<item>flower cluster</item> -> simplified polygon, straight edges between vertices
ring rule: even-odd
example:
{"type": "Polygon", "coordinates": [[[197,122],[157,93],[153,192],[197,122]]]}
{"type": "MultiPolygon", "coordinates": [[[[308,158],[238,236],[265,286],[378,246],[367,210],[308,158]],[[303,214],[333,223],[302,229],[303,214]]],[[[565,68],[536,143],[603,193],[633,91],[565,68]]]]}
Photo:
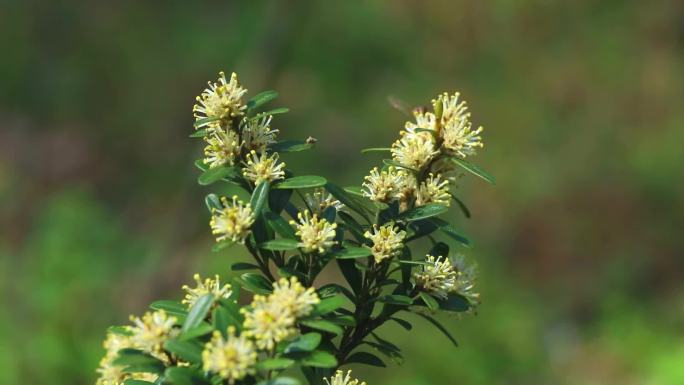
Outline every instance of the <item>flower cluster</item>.
{"type": "Polygon", "coordinates": [[[475,276],[476,270],[475,266],[467,266],[464,262],[463,257],[459,257],[454,263],[448,258],[440,256],[436,257],[427,254],[425,263],[420,271],[414,272],[414,277],[416,284],[420,289],[437,297],[442,299],[446,299],[450,293],[461,295],[469,301],[472,305],[476,305],[479,301],[479,293],[475,293],[475,276]]]}
{"type": "Polygon", "coordinates": [[[333,375],[330,379],[324,378],[325,383],[328,385],[366,385],[365,381],[360,383],[358,379],[351,379],[351,370],[347,371],[346,376],[341,370],[337,370],[334,376],[333,375]]]}
{"type": "Polygon", "coordinates": [[[298,221],[291,221],[290,224],[296,227],[296,233],[300,238],[299,247],[306,252],[317,252],[322,253],[331,248],[336,243],[334,240],[336,233],[337,223],[329,223],[325,218],[319,218],[317,214],[310,215],[309,211],[305,209],[304,213],[298,213],[298,221]]]}
{"type": "Polygon", "coordinates": [[[268,296],[255,295],[251,305],[251,309],[241,309],[245,316],[245,334],[255,339],[257,346],[261,349],[272,350],[277,343],[294,336],[297,332],[295,325],[297,318],[308,315],[312,310],[314,305],[320,301],[315,291],[311,288],[306,289],[293,277],[288,280],[283,278],[274,284],[274,292],[268,296]]]}
{"type": "Polygon", "coordinates": [[[404,245],[403,241],[406,235],[406,232],[391,224],[379,226],[374,226],[372,231],[367,231],[364,235],[366,238],[371,240],[374,246],[370,247],[376,263],[380,263],[384,260],[392,258],[400,253],[404,245]]]}
{"type": "Polygon", "coordinates": [[[376,202],[387,203],[397,200],[402,211],[411,208],[433,203],[450,206],[450,180],[455,182],[456,168],[453,159],[463,159],[476,153],[476,149],[483,146],[481,138],[482,127],[473,130],[469,112],[465,101],[459,101],[459,92],[452,95],[444,93],[432,101],[433,111],[429,112],[422,109],[415,109],[414,114],[415,122],[406,122],[404,130],[400,132],[400,138],[394,142],[391,148],[393,166],[387,166],[384,170],[372,169],[363,184],[363,195],[376,202]]]}
{"type": "Polygon", "coordinates": [[[226,240],[230,240],[234,242],[243,242],[249,234],[251,226],[255,220],[255,218],[249,203],[246,204],[238,200],[237,196],[233,196],[231,204],[225,197],[221,197],[222,208],[213,208],[210,222],[210,226],[213,234],[217,236],[216,241],[218,242],[226,240]]]}
{"type": "Polygon", "coordinates": [[[181,302],[191,308],[196,303],[199,298],[207,294],[212,294],[215,299],[229,299],[232,293],[230,284],[221,285],[219,276],[215,275],[214,279],[208,278],[203,281],[202,280],[199,274],[195,274],[193,277],[197,285],[194,289],[184,284],[182,288],[186,293],[185,297],[181,302]]]}

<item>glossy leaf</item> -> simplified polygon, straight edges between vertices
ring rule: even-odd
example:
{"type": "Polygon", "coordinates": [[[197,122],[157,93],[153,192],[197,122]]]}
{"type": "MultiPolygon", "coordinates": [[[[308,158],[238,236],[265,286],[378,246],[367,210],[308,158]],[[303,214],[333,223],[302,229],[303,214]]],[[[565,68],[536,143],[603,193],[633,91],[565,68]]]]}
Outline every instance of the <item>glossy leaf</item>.
{"type": "Polygon", "coordinates": [[[212,326],[205,322],[204,322],[199,325],[181,334],[178,338],[179,341],[184,341],[192,339],[209,334],[215,329],[212,326]]]}
{"type": "Polygon", "coordinates": [[[205,198],[205,205],[206,205],[209,212],[212,214],[214,209],[219,210],[223,209],[223,207],[219,197],[214,194],[208,194],[205,198]]]}
{"type": "Polygon", "coordinates": [[[239,262],[231,265],[231,270],[234,271],[252,270],[259,269],[259,266],[254,264],[241,262],[239,262]]]}
{"type": "Polygon", "coordinates": [[[187,317],[188,311],[186,306],[176,301],[170,300],[160,300],[152,303],[149,307],[154,310],[164,310],[168,315],[173,316],[179,318],[179,322],[187,317]]]}
{"type": "Polygon", "coordinates": [[[260,294],[270,294],[272,291],[272,286],[270,282],[265,278],[261,275],[256,273],[245,273],[240,276],[241,282],[246,289],[255,293],[260,294]]]}
{"type": "Polygon", "coordinates": [[[264,216],[268,225],[277,233],[281,236],[287,239],[296,239],[296,232],[290,223],[279,215],[271,211],[264,212],[264,216]]]}
{"type": "Polygon", "coordinates": [[[298,189],[319,187],[324,186],[328,181],[324,178],[319,176],[311,175],[305,176],[298,176],[287,179],[274,185],[274,188],[279,189],[298,189]]]}
{"type": "Polygon", "coordinates": [[[361,150],[361,152],[362,154],[366,153],[375,152],[390,152],[391,150],[391,148],[387,147],[376,147],[374,148],[366,148],[361,150]]]}
{"type": "Polygon", "coordinates": [[[343,306],[347,301],[339,295],[334,296],[322,299],[317,305],[315,305],[313,313],[316,315],[322,315],[327,314],[343,306]]]}
{"type": "Polygon", "coordinates": [[[278,93],[272,90],[268,90],[260,93],[251,98],[246,104],[246,105],[249,110],[253,110],[278,97],[278,93]]]}
{"type": "Polygon", "coordinates": [[[338,335],[342,334],[343,332],[342,328],[336,324],[329,321],[323,320],[303,320],[299,322],[299,323],[310,328],[338,335]]]}
{"type": "Polygon", "coordinates": [[[449,159],[471,173],[481,178],[489,183],[493,185],[496,183],[495,178],[483,170],[479,167],[465,160],[455,157],[448,158],[449,159]]]}
{"type": "Polygon", "coordinates": [[[386,367],[386,364],[378,357],[370,353],[366,352],[356,352],[349,356],[345,361],[347,363],[360,363],[378,367],[386,367]]]}
{"type": "Polygon", "coordinates": [[[165,373],[164,373],[167,380],[176,385],[213,385],[210,381],[204,378],[201,373],[197,370],[189,367],[171,367],[166,369],[165,373]]]}
{"type": "Polygon", "coordinates": [[[271,379],[258,382],[257,385],[301,385],[300,381],[296,379],[289,377],[280,377],[272,379],[271,379]]]}
{"type": "Polygon", "coordinates": [[[410,297],[402,295],[394,294],[390,295],[386,295],[379,298],[378,299],[379,302],[387,303],[389,304],[409,306],[413,304],[413,299],[410,297]]]}
{"type": "Polygon", "coordinates": [[[335,251],[333,254],[335,258],[342,259],[353,259],[371,256],[373,252],[369,248],[361,247],[350,247],[335,251]]]}
{"type": "Polygon", "coordinates": [[[439,310],[440,306],[436,299],[424,292],[419,293],[420,297],[429,309],[434,311],[439,310]]]}
{"type": "Polygon", "coordinates": [[[295,362],[294,360],[287,358],[269,358],[271,359],[260,360],[256,365],[257,368],[261,370],[282,370],[292,366],[295,362]]]}
{"type": "Polygon", "coordinates": [[[202,346],[194,342],[173,340],[169,340],[164,343],[164,349],[176,355],[182,359],[188,362],[193,363],[202,363],[202,346]]]}
{"type": "Polygon", "coordinates": [[[340,187],[336,185],[328,182],[325,186],[325,189],[343,204],[348,208],[354,211],[363,216],[366,221],[370,222],[368,215],[368,211],[362,204],[358,202],[357,198],[349,195],[345,190],[340,187]]]}
{"type": "Polygon", "coordinates": [[[270,184],[270,183],[266,181],[259,184],[255,189],[253,193],[250,201],[250,205],[253,212],[255,216],[259,215],[267,200],[270,184]]]}
{"type": "Polygon", "coordinates": [[[459,295],[453,294],[449,294],[446,299],[437,299],[440,309],[448,311],[457,312],[464,312],[470,309],[470,304],[467,299],[459,295]]]}
{"type": "Polygon", "coordinates": [[[190,310],[186,319],[181,329],[182,332],[186,332],[198,326],[206,317],[213,304],[214,300],[214,296],[211,294],[206,294],[201,297],[195,302],[190,310]]]}
{"type": "Polygon", "coordinates": [[[267,250],[278,251],[284,251],[297,249],[299,244],[298,240],[290,239],[278,239],[274,240],[270,240],[259,245],[259,248],[267,250]]]}
{"type": "Polygon", "coordinates": [[[220,166],[218,167],[208,169],[201,174],[198,178],[198,183],[201,185],[209,185],[214,183],[225,178],[233,178],[239,176],[239,172],[237,168],[233,167],[220,166]]]}
{"type": "Polygon", "coordinates": [[[287,141],[282,141],[269,145],[269,149],[275,152],[295,152],[304,151],[309,149],[313,147],[313,144],[300,140],[289,140],[287,141]]]}
{"type": "Polygon", "coordinates": [[[321,340],[321,335],[318,333],[313,332],[301,335],[285,347],[284,354],[295,352],[307,352],[315,350],[320,344],[321,340]]]}
{"type": "Polygon", "coordinates": [[[469,239],[457,232],[457,230],[449,223],[439,218],[431,218],[430,221],[434,224],[444,233],[453,239],[456,240],[466,246],[470,247],[471,243],[469,239]]]}
{"type": "Polygon", "coordinates": [[[400,215],[400,219],[411,222],[433,217],[446,213],[449,209],[445,206],[440,204],[431,203],[423,206],[417,207],[405,212],[400,215]]]}
{"type": "Polygon", "coordinates": [[[337,366],[337,360],[334,355],[328,352],[324,351],[313,351],[313,352],[301,360],[303,364],[309,366],[323,368],[333,368],[337,366]]]}

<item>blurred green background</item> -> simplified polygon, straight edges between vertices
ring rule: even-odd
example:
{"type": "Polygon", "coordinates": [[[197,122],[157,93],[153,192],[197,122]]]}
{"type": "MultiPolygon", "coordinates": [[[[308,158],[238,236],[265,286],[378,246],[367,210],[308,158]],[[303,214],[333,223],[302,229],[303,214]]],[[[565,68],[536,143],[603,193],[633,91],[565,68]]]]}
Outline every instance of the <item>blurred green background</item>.
{"type": "Polygon", "coordinates": [[[388,106],[387,95],[394,95],[414,105],[426,103],[439,92],[460,90],[470,104],[476,124],[485,126],[485,149],[473,160],[499,179],[494,187],[474,177],[465,177],[458,191],[475,216],[469,221],[453,213],[455,221],[477,244],[467,255],[480,264],[483,302],[478,315],[446,321],[462,346],[455,349],[427,324],[409,333],[387,326],[379,333],[405,347],[406,364],[384,370],[361,366],[354,372],[370,384],[684,384],[684,236],[684,2],[492,0],[488,1],[190,2],[96,1],[86,2],[5,0],[0,3],[0,299],[0,384],[92,384],[105,329],[143,311],[153,298],[179,298],[180,285],[191,280],[192,273],[227,273],[229,262],[242,256],[239,248],[212,255],[208,219],[192,162],[200,155],[202,143],[191,140],[193,99],[220,69],[237,72],[251,94],[273,88],[282,94],[275,106],[288,106],[292,112],[274,119],[283,139],[299,139],[312,135],[320,140],[314,152],[285,154],[285,161],[298,173],[321,173],[342,184],[358,184],[379,157],[359,154],[360,148],[389,145],[407,118],[388,106]]]}

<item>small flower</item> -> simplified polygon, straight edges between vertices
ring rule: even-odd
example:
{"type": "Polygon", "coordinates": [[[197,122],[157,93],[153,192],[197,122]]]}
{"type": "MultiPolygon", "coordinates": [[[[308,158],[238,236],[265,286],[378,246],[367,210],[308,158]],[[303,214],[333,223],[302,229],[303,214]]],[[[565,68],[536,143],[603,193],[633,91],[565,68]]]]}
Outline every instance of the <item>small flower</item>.
{"type": "Polygon", "coordinates": [[[438,152],[435,148],[435,144],[431,134],[426,132],[413,133],[407,132],[402,132],[402,137],[393,144],[391,150],[393,159],[402,165],[408,167],[418,170],[427,164],[438,152]]]}
{"type": "Polygon", "coordinates": [[[246,120],[246,123],[242,129],[243,143],[244,147],[249,150],[253,150],[261,152],[265,151],[268,145],[276,142],[275,138],[279,130],[271,128],[270,123],[272,119],[271,115],[262,117],[261,119],[254,119],[246,120]]]}
{"type": "Polygon", "coordinates": [[[233,165],[236,158],[239,154],[240,150],[238,135],[232,131],[225,131],[219,128],[215,131],[205,138],[207,145],[204,150],[205,157],[203,161],[204,163],[209,165],[209,168],[215,168],[226,164],[233,165]]]}
{"type": "Polygon", "coordinates": [[[257,353],[253,342],[244,335],[236,336],[234,326],[228,327],[228,335],[226,340],[219,331],[214,331],[211,340],[206,344],[202,354],[203,367],[204,371],[215,373],[232,384],[248,375],[254,374],[255,370],[254,366],[257,360],[257,353]]]}
{"type": "Polygon", "coordinates": [[[157,353],[161,352],[163,343],[170,338],[173,338],[179,330],[172,328],[176,322],[176,317],[169,317],[164,310],[159,310],[152,313],[148,312],[144,314],[142,318],[131,316],[131,320],[134,324],[131,330],[132,334],[129,339],[135,347],[151,353],[157,353]]]}
{"type": "Polygon", "coordinates": [[[403,243],[406,233],[405,231],[399,231],[399,228],[394,226],[393,223],[379,227],[379,229],[375,224],[372,232],[368,231],[363,235],[374,243],[371,249],[376,263],[381,263],[383,260],[391,258],[399,254],[403,247],[403,243]]]}
{"type": "Polygon", "coordinates": [[[446,299],[449,292],[453,291],[456,284],[457,274],[448,258],[441,257],[436,257],[428,255],[426,260],[426,264],[422,266],[422,270],[414,273],[414,278],[418,286],[423,290],[440,298],[446,299]]]}
{"type": "MultiPolygon", "coordinates": [[[[100,364],[97,370],[99,377],[96,382],[96,385],[115,385],[122,384],[130,376],[124,372],[122,366],[114,365],[113,362],[116,358],[119,350],[132,347],[132,342],[129,336],[110,332],[109,331],[103,345],[106,351],[105,356],[101,359],[100,364]]],[[[126,327],[127,331],[130,331],[130,327],[126,327]]]]}
{"type": "Polygon", "coordinates": [[[244,325],[246,336],[254,338],[259,349],[263,349],[272,350],[278,342],[282,341],[296,335],[297,331],[295,324],[296,319],[290,307],[284,304],[260,295],[255,295],[250,309],[240,309],[245,316],[244,325]]]}
{"type": "Polygon", "coordinates": [[[337,370],[334,376],[332,376],[329,381],[326,377],[324,380],[327,385],[366,385],[366,382],[361,382],[357,379],[351,379],[351,370],[347,371],[346,376],[344,374],[342,370],[337,370]]]}
{"type": "Polygon", "coordinates": [[[245,238],[249,235],[250,228],[255,219],[250,204],[245,204],[237,199],[237,196],[233,196],[231,205],[225,197],[221,198],[223,209],[217,209],[215,207],[212,211],[212,217],[210,221],[210,225],[212,229],[212,233],[217,236],[216,241],[218,242],[229,239],[235,242],[244,242],[245,238]]]}
{"type": "Polygon", "coordinates": [[[474,291],[477,278],[477,266],[473,264],[471,265],[467,265],[463,256],[461,255],[454,259],[453,264],[454,267],[457,272],[457,278],[452,292],[456,293],[467,299],[472,306],[474,306],[480,303],[480,294],[474,291]]]}
{"type": "Polygon", "coordinates": [[[196,121],[207,119],[204,123],[197,124],[195,128],[206,128],[212,131],[218,128],[229,128],[231,118],[242,116],[247,106],[242,105],[241,98],[248,91],[239,85],[236,73],[232,73],[230,81],[226,80],[224,72],[220,72],[219,75],[218,83],[209,82],[209,87],[204,90],[201,95],[196,98],[197,102],[193,107],[193,110],[196,121]]]}
{"type": "Polygon", "coordinates": [[[299,222],[291,221],[290,223],[297,228],[296,234],[300,237],[299,247],[306,252],[317,252],[322,253],[331,247],[336,243],[334,239],[336,235],[336,230],[337,224],[328,222],[325,218],[319,218],[317,214],[310,215],[309,211],[305,209],[304,214],[298,213],[299,222]]]}
{"type": "Polygon", "coordinates": [[[406,173],[402,171],[397,171],[394,167],[390,166],[387,170],[379,171],[377,167],[373,168],[368,176],[365,177],[365,181],[362,185],[363,189],[362,194],[373,201],[382,202],[386,203],[396,198],[402,187],[406,181],[406,173]]]}
{"type": "Polygon", "coordinates": [[[445,92],[432,102],[436,110],[440,107],[442,111],[441,120],[441,136],[443,140],[443,147],[449,152],[464,158],[469,155],[474,155],[477,148],[483,148],[482,138],[479,135],[483,130],[482,126],[472,131],[472,125],[466,102],[464,101],[459,102],[459,93],[450,96],[445,92]]]}
{"type": "Polygon", "coordinates": [[[278,163],[278,154],[274,153],[270,156],[265,152],[257,153],[256,151],[252,150],[244,163],[243,175],[257,185],[265,181],[270,182],[276,180],[283,179],[285,174],[283,170],[285,163],[278,163]]]}
{"type": "Polygon", "coordinates": [[[450,206],[449,182],[446,180],[442,180],[439,173],[436,177],[434,174],[430,173],[428,178],[420,184],[416,194],[416,205],[419,206],[425,205],[429,203],[438,203],[446,206],[450,206]]]}
{"type": "Polygon", "coordinates": [[[289,280],[282,278],[277,282],[273,284],[274,291],[269,297],[269,301],[279,302],[282,306],[289,307],[295,317],[300,317],[307,316],[312,311],[314,306],[320,302],[320,300],[314,288],[305,288],[301,285],[296,277],[292,276],[289,280]]]}
{"type": "Polygon", "coordinates": [[[322,188],[318,188],[311,193],[306,193],[304,198],[306,203],[313,213],[318,214],[322,213],[326,209],[330,207],[334,207],[338,211],[342,210],[344,206],[339,200],[335,199],[332,195],[322,188]]]}
{"type": "Polygon", "coordinates": [[[212,294],[215,299],[228,299],[232,293],[230,284],[225,284],[221,287],[219,276],[216,274],[214,279],[208,278],[202,281],[199,274],[195,274],[193,278],[196,282],[197,286],[196,288],[192,288],[187,285],[183,285],[182,289],[187,292],[182,302],[190,308],[196,303],[199,298],[207,294],[212,294]]]}
{"type": "Polygon", "coordinates": [[[434,114],[430,112],[426,112],[419,109],[413,111],[416,122],[406,122],[405,127],[407,132],[412,133],[417,133],[418,129],[430,130],[431,131],[436,131],[436,118],[434,114]]]}

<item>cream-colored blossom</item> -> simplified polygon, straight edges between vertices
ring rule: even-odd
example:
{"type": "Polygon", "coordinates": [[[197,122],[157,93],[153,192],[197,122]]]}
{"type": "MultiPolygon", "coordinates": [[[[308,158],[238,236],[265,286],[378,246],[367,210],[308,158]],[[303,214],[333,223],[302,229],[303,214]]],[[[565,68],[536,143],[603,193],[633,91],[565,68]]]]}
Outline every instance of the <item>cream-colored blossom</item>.
{"type": "Polygon", "coordinates": [[[228,299],[232,293],[231,286],[230,284],[221,285],[219,276],[215,275],[214,279],[206,278],[203,282],[199,274],[195,274],[193,277],[196,283],[196,287],[192,288],[187,285],[183,285],[182,289],[186,292],[185,298],[181,301],[190,308],[196,303],[198,299],[207,294],[212,294],[215,299],[228,299]]]}
{"type": "Polygon", "coordinates": [[[351,379],[351,370],[347,371],[346,376],[342,370],[337,370],[334,376],[329,378],[331,379],[323,378],[327,385],[366,385],[366,382],[361,382],[357,379],[351,379]]]}
{"type": "Polygon", "coordinates": [[[241,312],[245,315],[244,326],[244,334],[254,339],[259,349],[263,349],[272,350],[278,342],[285,340],[297,334],[297,329],[295,326],[296,318],[291,308],[287,305],[260,295],[255,295],[250,309],[241,308],[241,312]]]}
{"type": "Polygon", "coordinates": [[[210,169],[224,165],[233,165],[240,151],[239,139],[236,133],[232,131],[225,131],[219,128],[215,131],[205,138],[207,145],[204,150],[205,157],[203,162],[208,165],[210,169]]]}
{"type": "Polygon", "coordinates": [[[436,118],[433,112],[427,112],[420,110],[414,110],[413,114],[415,118],[416,122],[406,122],[405,127],[407,132],[412,133],[417,133],[419,129],[434,131],[436,131],[436,118]]]}
{"type": "Polygon", "coordinates": [[[370,248],[373,254],[376,263],[381,263],[383,260],[391,258],[401,253],[406,232],[391,224],[378,227],[374,224],[373,231],[368,231],[363,235],[374,243],[370,248]]]}
{"type": "Polygon", "coordinates": [[[391,150],[393,159],[402,165],[414,169],[419,170],[429,162],[438,152],[435,146],[434,140],[431,134],[426,132],[412,133],[404,131],[401,133],[402,137],[393,144],[391,150]]]}
{"type": "Polygon", "coordinates": [[[264,152],[267,148],[268,145],[276,142],[275,138],[279,130],[273,129],[270,125],[272,118],[271,114],[258,119],[254,119],[246,120],[246,122],[242,129],[243,145],[246,149],[260,152],[264,152]]]}
{"type": "MultiPolygon", "coordinates": [[[[101,360],[97,372],[99,375],[95,385],[121,385],[126,379],[130,378],[130,374],[124,373],[123,367],[113,364],[113,362],[116,358],[119,350],[132,347],[133,345],[129,336],[116,333],[109,331],[103,345],[106,351],[105,355],[101,360]]],[[[130,332],[131,327],[126,327],[126,331],[130,332]]]]}
{"type": "Polygon", "coordinates": [[[257,359],[257,353],[254,343],[243,334],[239,336],[235,336],[235,328],[231,326],[228,330],[227,340],[222,335],[219,331],[214,331],[211,340],[206,344],[202,353],[203,369],[209,372],[216,373],[231,384],[238,380],[255,373],[255,366],[257,359]]]}
{"type": "Polygon", "coordinates": [[[428,255],[426,259],[426,264],[413,274],[416,284],[424,291],[443,299],[447,298],[448,293],[453,291],[456,285],[457,273],[448,258],[442,257],[436,257],[428,255]]]}
{"type": "Polygon", "coordinates": [[[130,318],[134,325],[131,329],[131,333],[130,340],[135,347],[154,354],[161,352],[163,344],[166,340],[174,337],[178,334],[178,330],[173,327],[177,320],[173,317],[168,316],[164,310],[157,310],[159,311],[145,313],[141,318],[132,316],[130,318]]]}
{"type": "Polygon", "coordinates": [[[477,270],[477,266],[473,264],[469,265],[466,264],[464,256],[460,255],[452,260],[454,268],[457,272],[457,278],[452,292],[459,294],[468,300],[471,305],[476,306],[480,301],[480,294],[476,292],[477,270]]]}
{"type": "Polygon", "coordinates": [[[446,180],[442,180],[441,175],[436,175],[430,173],[428,178],[419,185],[416,195],[416,205],[419,206],[425,205],[429,203],[438,203],[446,206],[450,206],[449,182],[446,180]]]}
{"type": "Polygon", "coordinates": [[[332,195],[322,188],[317,188],[311,193],[306,193],[304,198],[307,205],[312,211],[315,214],[320,214],[326,209],[330,207],[334,207],[338,211],[342,210],[344,206],[339,200],[335,199],[332,195]]]}
{"type": "Polygon", "coordinates": [[[220,72],[218,82],[216,83],[209,82],[209,87],[204,90],[201,95],[196,98],[197,102],[193,107],[193,111],[196,122],[205,119],[204,123],[197,123],[195,128],[205,128],[211,131],[220,128],[226,129],[230,128],[230,120],[235,117],[242,116],[246,107],[241,100],[247,90],[240,86],[236,74],[232,73],[230,81],[227,81],[224,72],[220,72]]]}
{"type": "Polygon", "coordinates": [[[224,197],[221,198],[223,209],[213,208],[210,223],[213,235],[217,235],[216,240],[218,242],[226,240],[231,240],[235,242],[243,242],[250,232],[250,228],[255,219],[253,212],[249,203],[246,204],[238,200],[237,196],[232,196],[232,204],[224,197]]]}
{"type": "Polygon", "coordinates": [[[407,180],[407,174],[403,171],[398,171],[393,167],[391,166],[386,170],[381,171],[376,167],[371,170],[369,175],[365,177],[365,181],[362,185],[363,189],[362,194],[373,201],[387,203],[399,196],[399,194],[407,180]]]}
{"type": "Polygon", "coordinates": [[[442,111],[441,120],[441,130],[440,134],[443,141],[442,146],[450,153],[465,158],[466,156],[475,154],[477,149],[483,147],[482,139],[479,134],[484,130],[481,126],[473,131],[469,112],[465,101],[459,101],[459,93],[450,96],[445,92],[432,102],[436,109],[440,107],[442,111]]]}
{"type": "Polygon", "coordinates": [[[325,218],[319,218],[317,214],[310,215],[309,211],[305,209],[304,213],[298,213],[298,222],[293,221],[289,222],[296,227],[296,234],[300,239],[299,247],[305,252],[317,252],[322,253],[329,249],[336,243],[334,240],[336,233],[337,223],[329,223],[325,218]]]}
{"type": "Polygon", "coordinates": [[[256,185],[266,181],[270,182],[284,178],[285,174],[283,169],[286,163],[278,163],[278,153],[274,153],[269,156],[266,152],[257,153],[256,151],[252,150],[244,163],[243,175],[250,180],[256,185]]]}
{"type": "Polygon", "coordinates": [[[320,300],[314,288],[306,288],[300,284],[296,277],[292,276],[290,279],[282,278],[273,284],[274,291],[269,297],[269,301],[279,302],[282,306],[289,307],[295,317],[300,317],[307,316],[313,310],[314,306],[320,302],[320,300]]]}

